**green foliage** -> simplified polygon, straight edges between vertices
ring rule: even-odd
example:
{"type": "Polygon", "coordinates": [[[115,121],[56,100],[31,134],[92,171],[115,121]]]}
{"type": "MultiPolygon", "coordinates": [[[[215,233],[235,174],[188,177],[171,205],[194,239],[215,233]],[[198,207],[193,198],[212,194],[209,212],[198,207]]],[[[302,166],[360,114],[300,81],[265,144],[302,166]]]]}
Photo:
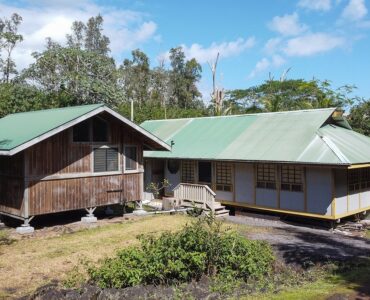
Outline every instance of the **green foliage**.
{"type": "Polygon", "coordinates": [[[97,268],[88,268],[91,279],[101,287],[112,287],[119,288],[144,284],[171,284],[198,280],[204,275],[213,277],[218,276],[244,280],[261,278],[271,271],[274,258],[270,246],[264,242],[247,240],[235,232],[223,228],[220,222],[209,219],[200,219],[191,224],[186,225],[181,231],[173,233],[169,232],[156,237],[151,235],[140,237],[141,246],[128,248],[118,252],[116,257],[107,259],[97,268]]]}
{"type": "Polygon", "coordinates": [[[271,79],[260,85],[243,90],[231,90],[226,93],[227,102],[231,103],[238,112],[257,112],[266,111],[271,112],[304,109],[336,107],[342,107],[353,104],[357,98],[350,95],[355,88],[354,86],[346,85],[336,89],[332,87],[330,81],[326,80],[322,81],[316,79],[308,81],[302,79],[294,80],[277,80],[271,79]]]}
{"type": "Polygon", "coordinates": [[[156,182],[158,183],[152,182],[146,187],[146,190],[153,193],[155,198],[158,198],[159,195],[162,190],[166,188],[171,186],[171,184],[168,179],[165,179],[161,182],[156,182]]]}
{"type": "Polygon", "coordinates": [[[356,105],[351,108],[348,120],[352,128],[356,131],[365,135],[370,136],[370,100],[366,101],[362,101],[356,105]]]}
{"type": "MultiPolygon", "coordinates": [[[[147,120],[167,119],[178,118],[184,118],[197,117],[208,116],[208,111],[203,107],[193,108],[182,109],[176,106],[171,106],[167,108],[153,103],[148,103],[140,107],[136,102],[134,105],[134,122],[140,124],[147,120]]],[[[130,118],[130,113],[131,109],[130,107],[130,103],[125,102],[118,106],[118,110],[124,117],[130,118]]]]}

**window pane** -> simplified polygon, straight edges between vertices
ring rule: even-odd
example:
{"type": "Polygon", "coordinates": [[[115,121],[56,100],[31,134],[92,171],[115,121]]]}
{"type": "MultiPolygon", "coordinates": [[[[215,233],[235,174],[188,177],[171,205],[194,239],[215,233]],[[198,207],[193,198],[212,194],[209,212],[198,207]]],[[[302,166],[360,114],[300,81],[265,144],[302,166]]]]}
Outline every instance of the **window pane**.
{"type": "Polygon", "coordinates": [[[89,127],[89,123],[91,123],[87,120],[78,124],[73,127],[73,141],[76,142],[89,142],[90,140],[89,127]]]}
{"type": "Polygon", "coordinates": [[[94,118],[92,122],[93,124],[93,141],[96,142],[107,142],[108,140],[108,127],[107,123],[103,120],[97,117],[95,118],[94,118]]]}
{"type": "Polygon", "coordinates": [[[182,161],[181,170],[181,181],[184,183],[194,183],[194,163],[191,161],[182,161]]]}
{"type": "Polygon", "coordinates": [[[106,149],[106,158],[107,162],[106,163],[107,167],[107,171],[117,171],[119,170],[118,165],[118,149],[116,148],[110,148],[106,149]]]}
{"type": "Polygon", "coordinates": [[[136,146],[129,146],[125,147],[125,169],[128,170],[136,170],[137,168],[137,150],[136,146]]]}
{"type": "Polygon", "coordinates": [[[94,150],[94,172],[105,172],[106,170],[106,149],[104,148],[97,148],[95,149],[94,150]]]}

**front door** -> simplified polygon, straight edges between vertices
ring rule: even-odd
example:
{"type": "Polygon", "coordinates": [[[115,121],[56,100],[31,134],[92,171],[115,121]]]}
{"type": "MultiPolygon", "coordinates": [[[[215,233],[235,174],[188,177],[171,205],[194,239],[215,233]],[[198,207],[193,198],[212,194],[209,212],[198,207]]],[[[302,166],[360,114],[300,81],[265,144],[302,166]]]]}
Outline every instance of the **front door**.
{"type": "Polygon", "coordinates": [[[210,162],[199,161],[198,164],[198,183],[200,184],[204,184],[210,186],[211,186],[212,182],[212,163],[210,162]]]}

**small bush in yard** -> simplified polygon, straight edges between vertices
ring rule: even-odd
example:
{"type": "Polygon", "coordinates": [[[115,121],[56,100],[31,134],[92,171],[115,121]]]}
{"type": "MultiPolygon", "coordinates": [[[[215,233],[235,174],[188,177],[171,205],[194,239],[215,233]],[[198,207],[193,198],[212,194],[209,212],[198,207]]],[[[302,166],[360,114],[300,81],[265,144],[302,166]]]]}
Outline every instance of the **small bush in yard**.
{"type": "Polygon", "coordinates": [[[89,268],[89,274],[92,280],[103,288],[110,287],[121,288],[143,284],[171,284],[198,280],[203,276],[233,278],[245,281],[249,279],[257,279],[271,272],[274,259],[270,246],[266,242],[248,240],[233,231],[223,228],[221,223],[208,219],[201,219],[187,225],[181,231],[173,233],[169,232],[156,236],[140,236],[141,247],[132,247],[119,251],[116,257],[107,259],[98,267],[89,268]]]}

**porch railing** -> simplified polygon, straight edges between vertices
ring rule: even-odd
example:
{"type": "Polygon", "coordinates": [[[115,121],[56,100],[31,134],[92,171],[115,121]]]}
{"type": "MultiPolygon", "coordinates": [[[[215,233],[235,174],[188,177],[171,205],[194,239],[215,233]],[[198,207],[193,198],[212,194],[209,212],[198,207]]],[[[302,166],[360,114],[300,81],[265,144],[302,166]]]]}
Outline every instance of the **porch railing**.
{"type": "Polygon", "coordinates": [[[216,194],[206,185],[199,184],[181,183],[174,188],[174,196],[182,201],[190,201],[201,206],[203,209],[208,210],[215,211],[215,198],[216,194]]]}

